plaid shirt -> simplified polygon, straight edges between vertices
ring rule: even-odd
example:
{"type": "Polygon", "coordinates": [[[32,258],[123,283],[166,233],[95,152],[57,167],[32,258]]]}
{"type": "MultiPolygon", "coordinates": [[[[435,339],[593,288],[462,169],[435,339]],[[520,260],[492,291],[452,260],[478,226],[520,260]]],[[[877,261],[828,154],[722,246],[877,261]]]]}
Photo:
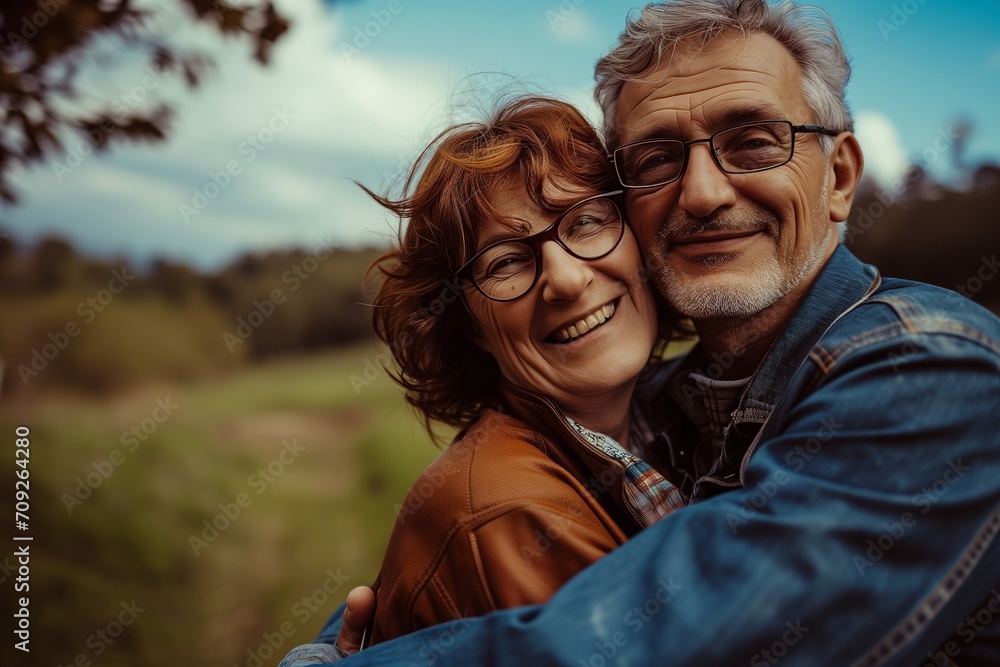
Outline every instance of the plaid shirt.
{"type": "Polygon", "coordinates": [[[642,454],[642,443],[651,442],[653,438],[649,425],[637,411],[633,411],[632,428],[629,445],[631,449],[639,449],[637,453],[625,449],[613,439],[603,434],[595,432],[567,417],[568,424],[589,443],[607,456],[621,462],[625,468],[623,484],[626,499],[642,520],[643,527],[649,526],[686,504],[680,490],[636,454],[642,454]]]}

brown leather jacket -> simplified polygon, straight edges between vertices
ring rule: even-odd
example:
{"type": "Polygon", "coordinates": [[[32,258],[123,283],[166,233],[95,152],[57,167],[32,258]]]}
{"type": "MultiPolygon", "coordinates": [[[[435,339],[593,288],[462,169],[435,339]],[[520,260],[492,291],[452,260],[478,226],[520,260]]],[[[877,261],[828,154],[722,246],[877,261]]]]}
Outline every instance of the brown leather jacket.
{"type": "Polygon", "coordinates": [[[622,494],[623,465],[594,448],[570,427],[554,403],[530,393],[505,386],[503,396],[507,409],[530,420],[532,424],[490,408],[417,478],[398,514],[377,584],[377,610],[372,637],[373,644],[456,618],[481,615],[495,609],[544,602],[573,575],[621,544],[641,528],[641,522],[622,494]]]}

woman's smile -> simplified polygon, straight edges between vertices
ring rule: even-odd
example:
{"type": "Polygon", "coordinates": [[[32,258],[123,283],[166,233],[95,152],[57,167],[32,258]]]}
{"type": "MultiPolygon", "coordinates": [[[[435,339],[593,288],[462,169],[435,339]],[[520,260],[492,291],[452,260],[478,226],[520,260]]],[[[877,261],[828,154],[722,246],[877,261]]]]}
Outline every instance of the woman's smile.
{"type": "Polygon", "coordinates": [[[602,306],[570,325],[559,329],[546,339],[561,344],[571,343],[600,327],[612,318],[616,311],[619,299],[614,300],[602,306]]]}

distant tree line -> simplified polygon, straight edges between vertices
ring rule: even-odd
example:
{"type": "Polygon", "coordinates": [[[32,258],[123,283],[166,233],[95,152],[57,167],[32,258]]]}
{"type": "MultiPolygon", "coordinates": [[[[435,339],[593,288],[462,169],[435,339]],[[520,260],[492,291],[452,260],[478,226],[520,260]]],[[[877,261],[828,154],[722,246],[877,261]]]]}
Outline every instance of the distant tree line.
{"type": "Polygon", "coordinates": [[[8,237],[0,241],[0,363],[4,368],[0,395],[56,384],[91,390],[107,390],[152,377],[183,378],[203,376],[246,362],[360,341],[371,337],[370,311],[361,287],[363,272],[379,251],[324,248],[246,255],[217,272],[201,273],[183,264],[158,259],[142,272],[125,262],[82,257],[65,241],[49,237],[31,248],[17,248],[8,237]]]}
{"type": "Polygon", "coordinates": [[[987,164],[975,172],[975,178],[965,191],[953,191],[933,180],[922,170],[912,171],[899,192],[867,182],[855,201],[845,239],[846,245],[863,260],[877,266],[883,275],[912,279],[937,285],[959,292],[1000,315],[1000,248],[1000,169],[987,164]]]}

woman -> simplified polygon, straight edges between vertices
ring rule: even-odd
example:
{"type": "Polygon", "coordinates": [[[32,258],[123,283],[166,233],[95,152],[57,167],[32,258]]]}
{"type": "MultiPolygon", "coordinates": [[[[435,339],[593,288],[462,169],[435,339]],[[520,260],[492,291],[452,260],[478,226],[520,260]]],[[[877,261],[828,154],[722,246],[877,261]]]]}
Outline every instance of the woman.
{"type": "Polygon", "coordinates": [[[680,493],[643,460],[650,433],[642,416],[630,408],[633,390],[661,335],[655,302],[634,237],[621,218],[617,186],[598,135],[576,109],[559,101],[531,97],[506,104],[488,123],[457,126],[440,135],[416,162],[399,201],[368,193],[407,223],[397,245],[372,265],[385,276],[374,302],[374,330],[391,348],[399,372],[394,376],[429,425],[439,422],[462,429],[451,445],[416,481],[398,516],[379,577],[372,641],[378,642],[458,617],[480,615],[495,609],[546,601],[571,576],[683,503],[680,493]]]}
{"type": "MultiPolygon", "coordinates": [[[[375,331],[390,347],[407,400],[421,412],[429,430],[435,421],[461,429],[449,448],[419,476],[400,510],[376,585],[377,605],[369,640],[379,642],[454,618],[481,615],[495,609],[544,602],[571,576],[683,504],[681,493],[650,465],[652,435],[645,416],[630,405],[637,382],[668,329],[657,308],[635,239],[621,217],[618,191],[601,140],[579,112],[568,104],[545,98],[527,98],[508,103],[487,123],[456,126],[440,135],[417,159],[398,201],[368,193],[407,223],[397,245],[372,266],[385,276],[373,304],[375,331]]],[[[335,657],[327,645],[307,645],[294,650],[281,665],[302,665],[335,657]]],[[[368,589],[354,590],[344,618],[369,615],[368,589]]]]}

